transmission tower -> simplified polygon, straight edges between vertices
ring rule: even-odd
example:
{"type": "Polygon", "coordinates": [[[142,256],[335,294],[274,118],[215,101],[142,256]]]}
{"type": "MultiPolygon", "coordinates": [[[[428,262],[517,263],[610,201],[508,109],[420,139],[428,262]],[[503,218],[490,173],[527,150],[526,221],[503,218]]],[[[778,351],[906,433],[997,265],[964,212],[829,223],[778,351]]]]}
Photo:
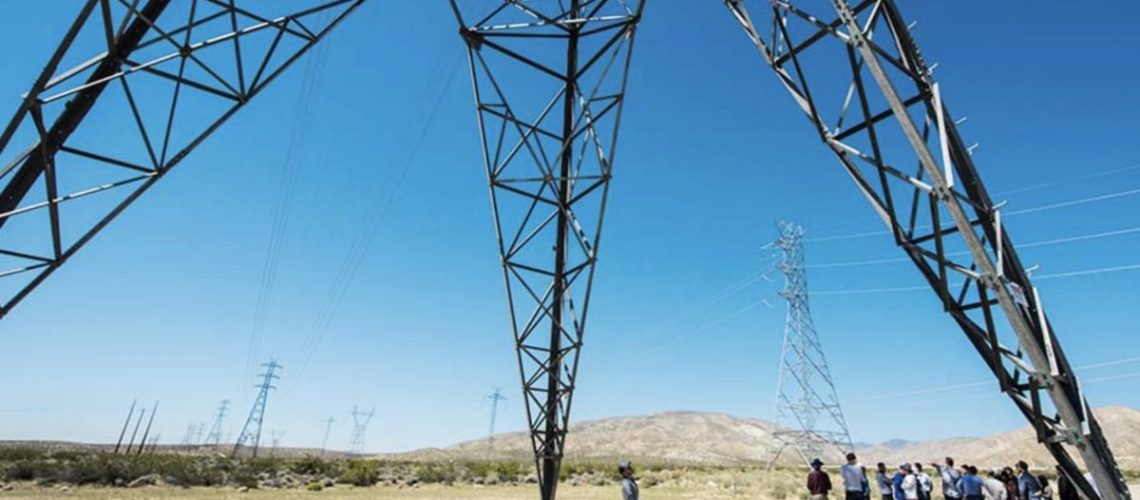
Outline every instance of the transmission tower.
{"type": "Polygon", "coordinates": [[[354,425],[351,438],[350,449],[351,453],[356,454],[362,454],[364,450],[365,435],[367,427],[373,418],[375,413],[375,408],[367,412],[360,411],[354,405],[352,413],[353,421],[354,425]]]}
{"type": "Polygon", "coordinates": [[[494,218],[541,497],[546,500],[555,498],[578,365],[578,358],[586,327],[593,278],[635,30],[642,15],[644,0],[532,2],[497,0],[489,11],[466,13],[476,22],[468,24],[457,0],[450,1],[467,47],[485,168],[489,180],[494,218]]]}
{"type": "Polygon", "coordinates": [[[276,457],[277,451],[280,445],[280,443],[286,431],[271,430],[271,441],[272,445],[270,455],[272,457],[276,457]]]}
{"type": "Polygon", "coordinates": [[[222,437],[222,426],[223,420],[229,408],[230,402],[229,400],[223,400],[220,405],[216,414],[214,421],[206,438],[206,444],[210,444],[216,447],[220,445],[222,437]]]}
{"type": "Polygon", "coordinates": [[[818,134],[886,226],[898,247],[907,255],[997,379],[1000,387],[1035,429],[1037,437],[1086,498],[1116,500],[1131,498],[1126,482],[1047,317],[1040,296],[1020,260],[1008,231],[1002,225],[1001,204],[992,201],[935,78],[894,0],[812,2],[752,0],[724,0],[727,7],[818,134]],[[1066,445],[1080,453],[1100,492],[1085,478],[1066,445]]]}
{"type": "Polygon", "coordinates": [[[776,448],[769,458],[770,469],[788,447],[794,448],[806,465],[827,450],[838,452],[839,457],[853,449],[852,441],[843,415],[821,342],[815,329],[811,314],[804,263],[803,227],[782,220],[778,225],[780,237],[768,247],[780,251],[779,270],[784,276],[784,288],[779,293],[787,302],[786,319],[777,386],[774,421],[780,428],[773,433],[776,440],[776,448]]]}
{"type": "Polygon", "coordinates": [[[507,398],[501,395],[501,388],[495,388],[492,394],[485,397],[491,401],[490,428],[489,427],[488,447],[489,451],[493,451],[494,447],[494,437],[498,403],[507,400],[507,398]]]}
{"type": "Polygon", "coordinates": [[[193,423],[189,423],[181,444],[183,446],[190,446],[194,444],[194,439],[197,427],[197,425],[193,423]]]}
{"type": "Polygon", "coordinates": [[[330,416],[327,421],[326,426],[326,430],[322,442],[321,449],[321,453],[322,457],[326,452],[328,439],[331,431],[331,428],[334,422],[334,418],[330,416]]]}
{"type": "Polygon", "coordinates": [[[252,448],[252,456],[257,457],[268,396],[270,391],[276,388],[273,384],[275,380],[280,378],[275,371],[284,367],[272,359],[269,363],[264,363],[265,371],[260,375],[262,382],[257,386],[258,394],[240,434],[235,443],[231,456],[236,456],[240,447],[248,443],[252,448]]]}

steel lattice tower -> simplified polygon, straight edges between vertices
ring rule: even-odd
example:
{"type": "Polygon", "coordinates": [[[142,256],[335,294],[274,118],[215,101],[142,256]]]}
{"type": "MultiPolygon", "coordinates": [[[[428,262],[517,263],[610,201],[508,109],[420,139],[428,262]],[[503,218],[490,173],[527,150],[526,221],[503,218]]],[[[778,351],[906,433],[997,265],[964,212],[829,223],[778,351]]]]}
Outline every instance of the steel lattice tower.
{"type": "Polygon", "coordinates": [[[65,4],[78,7],[78,15],[20,103],[10,121],[0,131],[0,283],[0,318],[6,314],[187,156],[358,7],[364,0],[309,0],[305,2],[210,1],[135,0],[131,1],[84,0],[65,4]],[[114,131],[114,140],[105,139],[98,131],[114,131]]]}
{"type": "Polygon", "coordinates": [[[274,372],[284,367],[272,359],[269,363],[264,363],[265,371],[261,376],[263,381],[257,386],[258,394],[240,434],[235,442],[231,456],[236,456],[240,447],[246,444],[251,443],[253,457],[257,457],[262,429],[269,391],[276,388],[273,384],[275,380],[281,377],[274,372]]]}
{"type": "Polygon", "coordinates": [[[213,423],[209,432],[207,435],[205,444],[211,444],[214,446],[219,446],[221,442],[222,424],[224,418],[229,408],[230,402],[229,400],[223,400],[220,404],[213,423]]]}
{"type": "Polygon", "coordinates": [[[354,405],[352,413],[353,421],[354,425],[351,438],[350,448],[350,452],[354,454],[360,454],[364,453],[365,434],[368,426],[375,414],[375,409],[365,412],[359,410],[354,405]]]}
{"type": "Polygon", "coordinates": [[[490,186],[494,218],[541,497],[546,500],[555,498],[579,357],[586,327],[591,290],[634,37],[645,0],[570,0],[562,2],[496,1],[489,12],[478,12],[469,25],[456,0],[451,2],[467,46],[484,162],[490,186]]]}
{"type": "Polygon", "coordinates": [[[1005,393],[1034,428],[1037,437],[1086,498],[1129,499],[1131,495],[1110,448],[1051,325],[1040,297],[1002,221],[1001,208],[990,196],[939,86],[895,0],[809,2],[790,0],[725,0],[725,5],[808,120],[811,127],[886,226],[895,241],[940,300],[944,310],[962,330],[1005,393]],[[1079,453],[1100,490],[1094,489],[1071,454],[1079,453]]]}
{"type": "Polygon", "coordinates": [[[804,264],[803,227],[782,220],[778,225],[780,237],[767,247],[780,251],[779,271],[784,275],[785,282],[780,294],[787,302],[786,319],[779,371],[774,422],[782,428],[773,433],[777,440],[775,452],[770,455],[769,469],[776,462],[787,447],[794,448],[806,464],[829,449],[843,454],[853,449],[852,441],[844,418],[823,349],[812,319],[804,264]]]}
{"type": "Polygon", "coordinates": [[[491,402],[491,409],[489,430],[488,439],[488,451],[492,453],[494,446],[494,436],[497,413],[497,409],[500,402],[508,400],[507,398],[501,395],[501,388],[495,388],[492,394],[485,397],[491,402]]]}

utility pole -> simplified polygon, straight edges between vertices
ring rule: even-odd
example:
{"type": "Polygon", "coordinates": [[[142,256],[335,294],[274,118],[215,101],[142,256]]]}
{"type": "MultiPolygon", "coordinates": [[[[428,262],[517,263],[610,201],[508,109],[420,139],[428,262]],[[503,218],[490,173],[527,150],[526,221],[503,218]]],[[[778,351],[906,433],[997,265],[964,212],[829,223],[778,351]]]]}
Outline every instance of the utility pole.
{"type": "Polygon", "coordinates": [[[137,398],[132,403],[117,442],[113,452],[114,454],[118,454],[126,431],[128,427],[134,412],[135,408],[137,404],[137,398]]]}
{"type": "Polygon", "coordinates": [[[497,412],[497,408],[500,401],[505,401],[508,399],[501,395],[501,388],[495,388],[492,394],[485,397],[491,401],[491,409],[488,445],[489,452],[493,452],[494,444],[494,435],[497,412]]]}
{"type": "Polygon", "coordinates": [[[768,468],[772,467],[786,448],[793,447],[806,465],[826,450],[836,451],[839,457],[854,449],[819,337],[815,329],[808,298],[806,274],[804,267],[803,227],[782,220],[778,225],[781,237],[766,247],[781,252],[779,270],[785,276],[784,287],[779,293],[787,302],[786,322],[778,376],[774,423],[782,427],[773,433],[777,441],[775,453],[770,454],[768,468]]]}
{"type": "Polygon", "coordinates": [[[322,441],[321,450],[321,456],[324,456],[327,449],[327,444],[328,440],[331,430],[332,425],[334,422],[334,418],[330,416],[327,421],[326,426],[326,430],[322,441]]]}
{"type": "Polygon", "coordinates": [[[131,450],[138,431],[142,421],[145,416],[146,412],[146,408],[142,408],[140,412],[132,433],[130,440],[128,442],[126,449],[124,453],[129,455],[131,450]]]}
{"type": "Polygon", "coordinates": [[[210,444],[216,447],[220,446],[221,441],[222,423],[231,402],[227,399],[222,401],[219,407],[209,433],[206,438],[206,444],[210,444]]]}
{"type": "Polygon", "coordinates": [[[152,410],[146,427],[143,435],[140,441],[140,445],[136,453],[136,454],[141,455],[145,448],[147,444],[147,439],[154,420],[159,402],[156,401],[152,410]]]}
{"type": "Polygon", "coordinates": [[[362,454],[364,451],[364,439],[366,430],[375,413],[375,408],[367,412],[359,411],[355,405],[352,412],[354,425],[350,449],[352,454],[362,454]]]}
{"type": "Polygon", "coordinates": [[[272,359],[269,363],[263,364],[265,371],[260,375],[262,382],[257,386],[258,394],[240,434],[234,445],[231,456],[236,456],[240,447],[251,442],[253,458],[257,456],[267,401],[270,390],[275,389],[273,382],[281,377],[275,372],[284,367],[272,359]]]}

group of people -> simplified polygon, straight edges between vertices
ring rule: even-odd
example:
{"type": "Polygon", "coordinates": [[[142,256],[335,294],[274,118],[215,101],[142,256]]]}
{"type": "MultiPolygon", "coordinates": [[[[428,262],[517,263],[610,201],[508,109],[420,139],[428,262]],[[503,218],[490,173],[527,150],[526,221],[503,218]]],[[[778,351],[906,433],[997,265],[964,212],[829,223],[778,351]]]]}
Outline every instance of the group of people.
{"type": "MultiPolygon", "coordinates": [[[[921,463],[902,463],[892,475],[884,463],[878,463],[874,478],[881,500],[931,500],[937,479],[941,486],[942,496],[947,500],[1079,500],[1076,487],[1058,466],[1057,471],[1057,486],[1055,491],[1046,475],[1032,475],[1026,462],[1018,462],[1014,468],[988,469],[984,478],[980,476],[978,467],[964,464],[956,467],[953,458],[947,457],[944,464],[930,464],[935,477],[926,473],[921,463]]],[[[872,488],[864,466],[858,463],[854,453],[846,455],[847,462],[840,469],[846,500],[871,500],[872,488]]],[[[807,488],[813,500],[826,500],[832,490],[832,483],[819,458],[812,460],[812,469],[807,478],[807,488]]]]}

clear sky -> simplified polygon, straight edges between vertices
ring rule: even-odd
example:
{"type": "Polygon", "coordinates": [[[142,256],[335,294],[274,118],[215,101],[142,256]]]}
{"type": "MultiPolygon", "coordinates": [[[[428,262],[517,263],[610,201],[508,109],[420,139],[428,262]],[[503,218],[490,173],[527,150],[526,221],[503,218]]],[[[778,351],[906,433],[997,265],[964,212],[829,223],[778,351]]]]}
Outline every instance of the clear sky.
{"type": "MultiPolygon", "coordinates": [[[[510,399],[500,414],[500,430],[525,426],[471,96],[454,21],[444,0],[370,0],[329,39],[315,105],[295,144],[296,182],[257,360],[276,356],[286,367],[269,403],[265,428],[286,431],[283,445],[318,446],[328,417],[336,418],[329,447],[347,448],[352,405],[378,410],[366,440],[371,452],[440,446],[485,435],[490,408],[483,397],[498,385],[510,399]],[[354,251],[361,256],[340,301],[335,276],[354,251]],[[389,196],[392,202],[380,218],[365,215],[389,196]],[[373,229],[376,236],[366,248],[352,243],[373,229]],[[305,346],[320,336],[307,366],[305,346]]],[[[784,315],[781,306],[743,309],[772,294],[777,285],[758,282],[703,308],[718,292],[756,272],[767,257],[759,248],[775,236],[775,219],[797,220],[816,238],[878,230],[881,225],[717,0],[650,1],[637,43],[573,419],[699,409],[769,419],[784,315]]],[[[298,64],[0,323],[0,439],[114,440],[131,399],[161,402],[156,425],[164,443],[178,443],[190,423],[207,422],[221,398],[236,403],[226,430],[235,434],[253,399],[254,373],[247,364],[256,305],[304,72],[298,64]]],[[[927,61],[939,63],[937,77],[967,141],[981,143],[974,156],[991,192],[1014,211],[1140,188],[1140,159],[1135,147],[1140,101],[1134,87],[1140,43],[1133,27],[1140,5],[1122,0],[1101,7],[1095,21],[1069,4],[969,1],[905,3],[927,61]]],[[[905,263],[809,269],[815,318],[856,440],[920,439],[995,432],[1024,424],[993,385],[919,394],[907,393],[988,380],[988,371],[928,291],[837,294],[832,292],[922,285],[917,273],[905,263]]],[[[1140,357],[1134,307],[1140,297],[1135,270],[1043,280],[1038,283],[1066,352],[1077,367],[1140,357]]],[[[4,19],[20,19],[0,32],[0,101],[14,109],[74,15],[75,1],[5,2],[4,19]]],[[[1016,242],[1029,243],[1140,227],[1140,195],[1012,216],[1006,226],[1016,242]]],[[[1023,249],[1022,259],[1046,274],[1138,264],[1139,232],[1023,249]]],[[[1133,383],[1140,361],[1083,370],[1092,404],[1140,405],[1133,383]]],[[[888,259],[902,255],[882,236],[808,243],[808,264],[888,259]]]]}

